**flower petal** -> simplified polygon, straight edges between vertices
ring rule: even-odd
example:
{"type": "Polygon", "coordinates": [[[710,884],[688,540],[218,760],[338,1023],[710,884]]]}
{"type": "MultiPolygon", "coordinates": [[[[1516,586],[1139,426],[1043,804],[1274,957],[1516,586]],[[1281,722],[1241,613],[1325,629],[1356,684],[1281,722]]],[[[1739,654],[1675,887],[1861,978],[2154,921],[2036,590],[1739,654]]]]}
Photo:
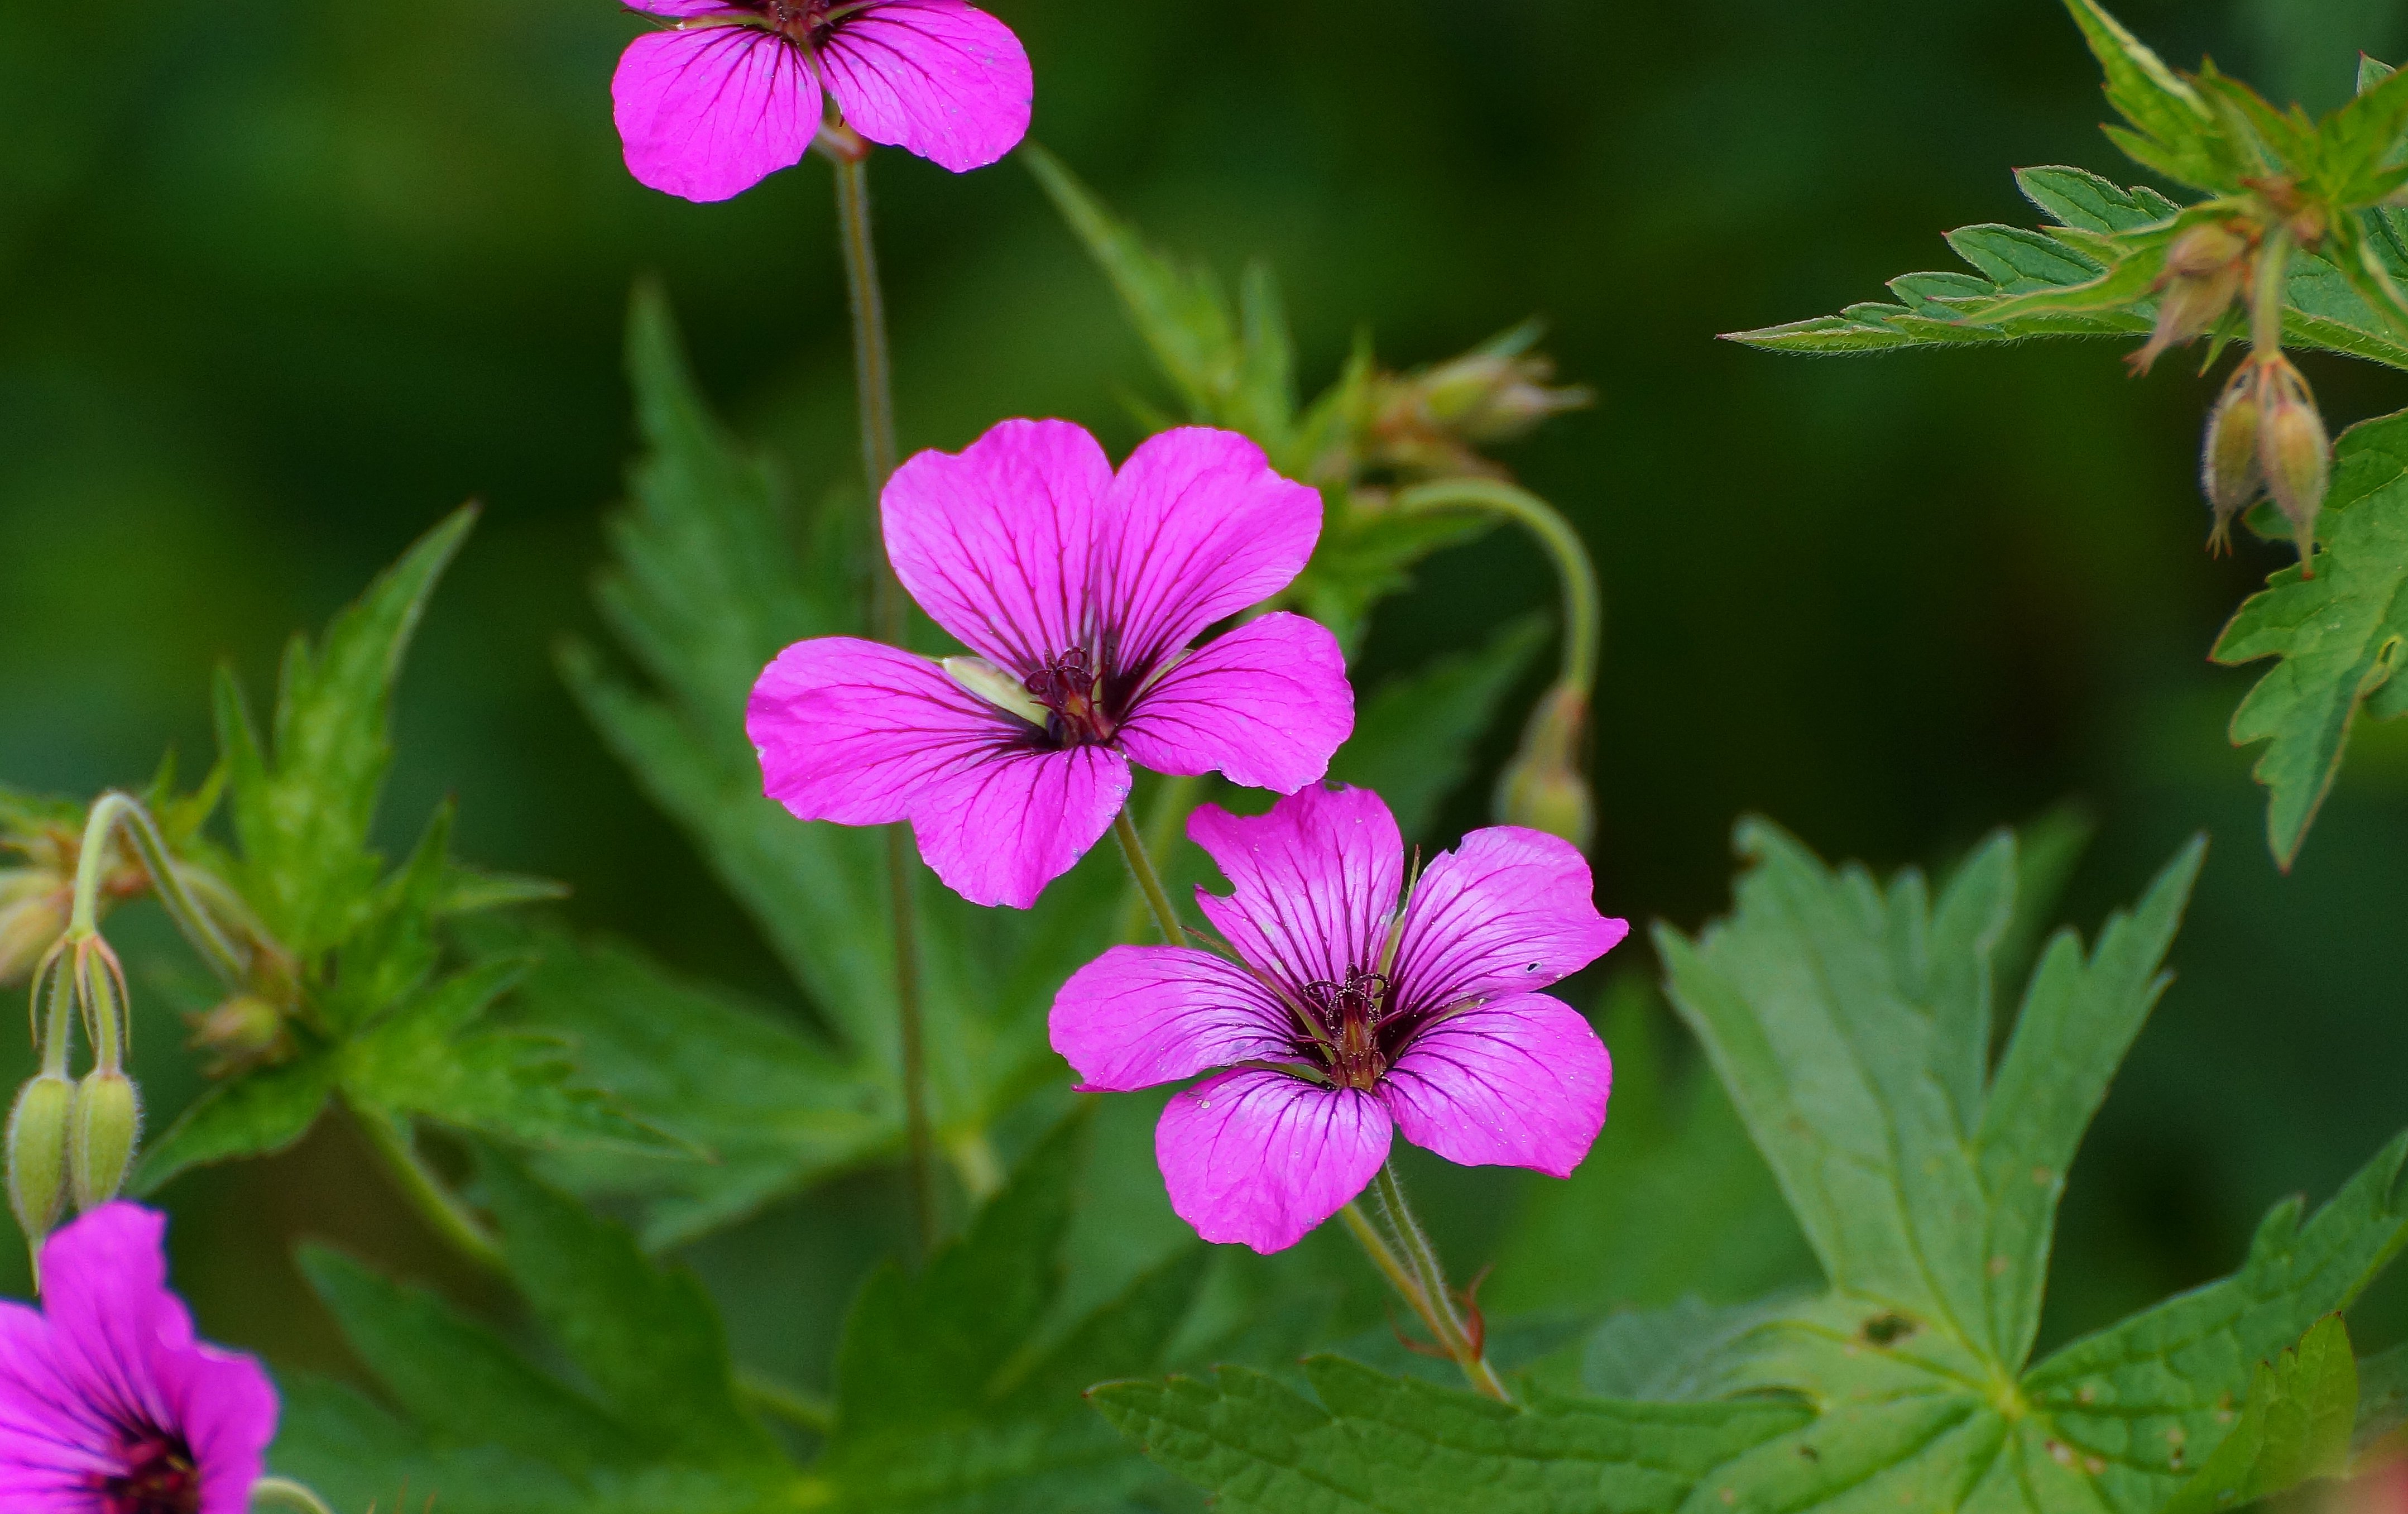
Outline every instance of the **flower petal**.
{"type": "Polygon", "coordinates": [[[1073,974],[1055,997],[1049,1022],[1052,1045],[1076,1069],[1090,1090],[1127,1090],[1145,1088],[1251,1059],[1291,1059],[1297,1029],[1289,1011],[1269,990],[1241,968],[1208,952],[1180,946],[1114,946],[1073,974]]]}
{"type": "Polygon", "coordinates": [[[1188,835],[1211,857],[1234,887],[1226,899],[1197,888],[1197,903],[1217,930],[1253,965],[1297,989],[1317,980],[1342,984],[1350,966],[1368,971],[1376,964],[1402,883],[1403,846],[1392,815],[1376,794],[1365,789],[1314,786],[1282,800],[1263,817],[1239,817],[1209,803],[1197,809],[1189,821],[1188,835]]]}
{"type": "Polygon", "coordinates": [[[992,428],[959,454],[924,451],[905,463],[887,484],[881,502],[887,553],[906,589],[942,627],[978,653],[1025,677],[1053,655],[1085,642],[1092,627],[1091,565],[1099,507],[1111,483],[1111,467],[1100,445],[1083,429],[1068,422],[1010,420],[992,428]]]}
{"type": "Polygon", "coordinates": [[[653,15],[677,18],[689,18],[709,15],[724,15],[733,18],[746,14],[724,0],[622,0],[631,10],[653,15]]]}
{"type": "Polygon", "coordinates": [[[747,732],[760,754],[767,792],[800,817],[863,826],[909,818],[916,797],[941,773],[982,764],[995,754],[1023,750],[1035,736],[1033,727],[978,698],[931,661],[874,642],[840,637],[808,640],[787,647],[761,674],[747,707],[747,732]]]}
{"type": "Polygon", "coordinates": [[[747,24],[705,24],[639,35],[624,50],[613,80],[614,115],[629,172],[651,188],[706,203],[731,198],[772,172],[799,162],[821,126],[821,87],[800,51],[781,36],[747,24]]]}
{"type": "Polygon", "coordinates": [[[1354,699],[1337,640],[1326,627],[1302,616],[1278,612],[1226,632],[1181,660],[1136,699],[1131,714],[1121,726],[1116,743],[1134,762],[1165,773],[1193,775],[1218,769],[1236,784],[1290,793],[1324,778],[1332,756],[1354,729],[1354,699]]]}
{"type": "Polygon", "coordinates": [[[1172,1097],[1157,1126],[1157,1157],[1174,1210],[1207,1241],[1241,1243],[1264,1254],[1287,1248],[1360,1193],[1385,1161],[1391,1142],[1392,1119],[1376,1097],[1355,1090],[1332,1089],[1268,1071],[1248,1069],[1219,1074],[1172,1097]]]}
{"type": "Polygon", "coordinates": [[[1125,759],[1103,747],[1041,750],[1034,728],[972,694],[934,663],[896,649],[854,638],[821,638],[790,645],[761,675],[748,706],[747,731],[760,754],[767,791],[798,817],[860,825],[910,819],[924,858],[947,885],[974,903],[1028,908],[1048,882],[1067,870],[1098,840],[1125,800],[1131,781],[1125,759]]]}
{"type": "Polygon", "coordinates": [[[1395,1005],[1425,1012],[1439,1010],[1466,998],[1543,988],[1600,957],[1627,935],[1627,921],[1601,916],[1594,904],[1592,872],[1580,852],[1565,840],[1523,827],[1496,827],[1469,832],[1455,850],[1440,857],[1424,872],[1407,905],[1392,978],[1395,1005]]]}
{"type": "Polygon", "coordinates": [[[1519,1165],[1564,1178],[1585,1158],[1604,1121],[1612,1080],[1611,1057],[1586,1019],[1558,999],[1536,993],[1509,995],[1442,1018],[1417,1035],[1386,1075],[1379,1092],[1406,1139],[1462,1165],[1519,1165]]]}
{"type": "Polygon", "coordinates": [[[1014,34],[997,19],[957,0],[882,0],[842,19],[822,50],[822,65],[846,122],[873,142],[901,147],[956,173],[990,165],[1020,144],[1030,123],[1034,82],[1027,54],[1014,34]]]}
{"type": "Polygon", "coordinates": [[[1063,751],[997,750],[947,766],[914,798],[910,817],[923,858],[947,886],[974,904],[1031,908],[1046,885],[1074,865],[1104,833],[1125,800],[1132,781],[1126,761],[1107,747],[1084,746],[1063,751]]]}
{"type": "Polygon", "coordinates": [[[1119,632],[1114,660],[1120,668],[1145,670],[1191,642],[1211,624],[1271,597],[1294,580],[1311,555],[1321,527],[1323,508],[1319,492],[1277,475],[1254,442],[1234,432],[1190,426],[1159,433],[1138,447],[1115,475],[1105,514],[1109,541],[1101,561],[1107,621],[1119,632]]]}

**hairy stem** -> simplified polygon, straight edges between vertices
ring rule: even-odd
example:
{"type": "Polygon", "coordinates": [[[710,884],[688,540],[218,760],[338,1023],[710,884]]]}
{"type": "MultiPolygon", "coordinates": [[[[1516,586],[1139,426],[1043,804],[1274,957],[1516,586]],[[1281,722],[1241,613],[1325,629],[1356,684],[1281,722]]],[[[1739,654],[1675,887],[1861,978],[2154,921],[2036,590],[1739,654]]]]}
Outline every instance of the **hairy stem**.
{"type": "Polygon", "coordinates": [[[2267,231],[2258,250],[2251,297],[2252,346],[2258,357],[2270,358],[2279,354],[2283,339],[2283,312],[2291,244],[2289,231],[2279,224],[2267,231]]]}
{"type": "Polygon", "coordinates": [[[227,936],[207,909],[202,907],[150,815],[138,800],[120,790],[104,793],[90,811],[79,855],[69,932],[89,934],[97,929],[98,900],[111,832],[122,836],[139,858],[159,900],[175,925],[225,987],[239,988],[248,974],[248,958],[227,936]]]}
{"type": "MultiPolygon", "coordinates": [[[[897,463],[891,362],[882,295],[877,266],[867,180],[867,147],[850,131],[823,136],[834,169],[839,234],[850,299],[863,462],[873,510],[897,463]]],[[[929,1107],[911,847],[901,825],[888,827],[887,858],[910,1186],[916,1231],[923,1257],[933,1254],[937,1240],[934,1140],[929,1107]]],[[[902,593],[891,563],[882,551],[876,553],[871,593],[871,619],[876,636],[892,645],[904,645],[907,628],[902,593]]]]}
{"type": "Polygon", "coordinates": [[[1445,1282],[1442,1266],[1434,1248],[1409,1206],[1391,1163],[1383,1163],[1373,1180],[1373,1191],[1403,1259],[1418,1285],[1422,1316],[1440,1346],[1457,1363],[1475,1391],[1508,1403],[1511,1396],[1466,1327],[1445,1282]]]}
{"type": "MultiPolygon", "coordinates": [[[[1192,776],[1165,776],[1155,788],[1154,800],[1140,834],[1149,856],[1161,854],[1175,844],[1182,825],[1195,807],[1203,778],[1192,776]]],[[[1115,938],[1124,941],[1133,941],[1140,934],[1144,916],[1151,911],[1141,890],[1129,894],[1115,938]]]]}
{"type": "Polygon", "coordinates": [[[356,1122],[407,1199],[429,1227],[464,1257],[485,1270],[499,1272],[506,1268],[501,1244],[418,1154],[408,1128],[383,1114],[352,1106],[356,1122]]]}
{"type": "Polygon", "coordinates": [[[1405,489],[1397,496],[1394,508],[1406,514],[1458,510],[1477,511],[1513,522],[1527,530],[1553,561],[1561,585],[1565,626],[1561,683],[1587,694],[1594,686],[1600,653],[1602,627],[1602,598],[1595,563],[1579,534],[1556,509],[1530,492],[1497,479],[1457,478],[1426,483],[1405,489]]]}
{"type": "Polygon", "coordinates": [[[1153,913],[1165,943],[1174,945],[1182,944],[1182,927],[1125,805],[1114,818],[1113,831],[1123,856],[1153,913]]]}

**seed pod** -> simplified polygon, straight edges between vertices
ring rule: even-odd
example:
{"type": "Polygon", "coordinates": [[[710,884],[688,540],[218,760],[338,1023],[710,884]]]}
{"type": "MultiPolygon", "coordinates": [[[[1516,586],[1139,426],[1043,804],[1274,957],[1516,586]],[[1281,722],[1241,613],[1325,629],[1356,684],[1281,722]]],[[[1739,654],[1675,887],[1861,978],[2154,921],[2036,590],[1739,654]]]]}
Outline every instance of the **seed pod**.
{"type": "Polygon", "coordinates": [[[2253,359],[2235,371],[2212,412],[2206,434],[2202,460],[2202,489],[2212,508],[2213,524],[2208,544],[2211,554],[2230,552],[2230,523],[2265,491],[2265,480],[2258,454],[2263,368],[2253,359]]]}
{"type": "Polygon", "coordinates": [[[62,1075],[43,1074],[24,1083],[15,1102],[7,1130],[7,1166],[10,1205],[27,1240],[36,1247],[58,1220],[67,1193],[69,1144],[76,1092],[75,1085],[62,1075]]]}
{"type": "Polygon", "coordinates": [[[1558,685],[1543,698],[1531,717],[1519,751],[1501,774],[1494,801],[1498,817],[1502,823],[1523,826],[1560,837],[1584,851],[1594,835],[1594,802],[1590,786],[1578,761],[1587,722],[1588,701],[1583,689],[1558,685]]]}
{"type": "Polygon", "coordinates": [[[2292,526],[2303,566],[2303,577],[2314,577],[2315,526],[2331,479],[2331,447],[2329,433],[2303,378],[2287,360],[2278,356],[2267,362],[2260,406],[2262,416],[2258,443],[2259,460],[2269,491],[2292,526]]]}
{"type": "Polygon", "coordinates": [[[74,1199],[79,1211],[87,1211],[113,1199],[123,1186],[139,1136],[141,1117],[138,1089],[121,1070],[97,1069],[86,1074],[75,1096],[68,1165],[74,1199]]]}

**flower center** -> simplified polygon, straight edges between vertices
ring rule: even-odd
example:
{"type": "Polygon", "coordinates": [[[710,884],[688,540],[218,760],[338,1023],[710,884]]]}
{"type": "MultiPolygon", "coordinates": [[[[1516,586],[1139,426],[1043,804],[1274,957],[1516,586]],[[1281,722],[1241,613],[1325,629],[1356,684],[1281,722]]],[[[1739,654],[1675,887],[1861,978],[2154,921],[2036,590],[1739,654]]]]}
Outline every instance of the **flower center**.
{"type": "Polygon", "coordinates": [[[763,16],[769,27],[797,43],[809,46],[822,41],[834,23],[827,18],[831,0],[755,0],[751,7],[763,16]]]}
{"type": "Polygon", "coordinates": [[[1321,1025],[1326,1039],[1318,1048],[1340,1087],[1367,1091],[1374,1088],[1390,1064],[1378,1034],[1381,1017],[1391,985],[1384,974],[1350,965],[1343,984],[1318,979],[1302,987],[1302,996],[1321,1025]]]}
{"type": "Polygon", "coordinates": [[[128,1443],[120,1453],[125,1471],[117,1477],[94,1477],[91,1481],[99,1500],[96,1507],[107,1514],[197,1514],[201,1507],[201,1477],[186,1443],[177,1435],[154,1435],[128,1443]]]}
{"type": "Polygon", "coordinates": [[[1064,745],[1101,744],[1111,740],[1118,722],[1104,707],[1104,676],[1096,657],[1084,647],[1072,647],[1054,655],[1022,682],[1026,691],[1052,713],[1047,732],[1064,745]]]}

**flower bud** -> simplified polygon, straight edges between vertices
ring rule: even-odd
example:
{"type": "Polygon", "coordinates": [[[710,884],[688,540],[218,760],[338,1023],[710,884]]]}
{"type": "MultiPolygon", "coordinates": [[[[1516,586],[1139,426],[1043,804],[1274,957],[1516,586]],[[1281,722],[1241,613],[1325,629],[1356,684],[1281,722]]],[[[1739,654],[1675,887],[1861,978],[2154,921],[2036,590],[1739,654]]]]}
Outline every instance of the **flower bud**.
{"type": "Polygon", "coordinates": [[[24,1083],[15,1102],[7,1129],[7,1165],[10,1204],[26,1239],[36,1247],[58,1220],[66,1196],[68,1178],[68,1150],[76,1089],[64,1076],[45,1073],[24,1083]]]}
{"type": "Polygon", "coordinates": [[[2186,230],[2170,246],[2163,270],[2155,286],[2160,297],[2156,324],[2144,347],[2128,358],[2136,372],[2146,373],[2162,352],[2212,330],[2241,293],[2247,268],[2248,240],[2226,224],[2210,222],[2186,230]]]}
{"type": "Polygon", "coordinates": [[[186,1015],[186,1023],[193,1032],[187,1045],[206,1058],[204,1070],[209,1076],[222,1076],[249,1068],[283,1060],[289,1051],[286,1018],[275,1002],[254,992],[236,995],[205,1012],[186,1015]]]}
{"type": "Polygon", "coordinates": [[[22,869],[0,872],[0,986],[22,979],[64,933],[67,926],[67,887],[64,881],[41,869],[22,869]]]}
{"type": "Polygon", "coordinates": [[[1373,469],[1420,476],[1501,475],[1501,469],[1478,454],[1475,446],[1517,440],[1554,415],[1592,405],[1595,392],[1584,386],[1552,387],[1555,366],[1546,355],[1528,352],[1541,334],[1535,322],[1511,331],[1471,352],[1434,367],[1404,374],[1382,374],[1372,381],[1367,406],[1368,424],[1359,442],[1361,462],[1373,469]]]}
{"type": "Polygon", "coordinates": [[[90,1210],[113,1199],[123,1186],[139,1136],[141,1115],[138,1089],[121,1070],[96,1069],[86,1075],[75,1094],[68,1163],[74,1199],[79,1211],[90,1210]]]}
{"type": "Polygon", "coordinates": [[[2265,491],[2265,479],[2258,455],[2263,368],[2254,359],[2243,363],[2233,374],[2211,414],[2202,456],[2202,488],[2213,509],[2213,525],[2208,545],[2212,554],[2230,552],[2230,523],[2265,491]]]}
{"type": "Polygon", "coordinates": [[[2315,526],[2331,479],[2331,446],[2329,434],[2303,378],[2287,360],[2279,356],[2267,361],[2260,406],[2262,413],[2258,441],[2259,463],[2272,496],[2292,526],[2303,566],[2303,577],[2314,577],[2315,526]]]}
{"type": "Polygon", "coordinates": [[[1584,851],[1594,833],[1594,804],[1590,785],[1578,761],[1587,722],[1588,703],[1584,691],[1570,685],[1558,685],[1541,699],[1526,730],[1521,748],[1500,775],[1494,803],[1499,822],[1530,828],[1560,837],[1584,851]]]}

